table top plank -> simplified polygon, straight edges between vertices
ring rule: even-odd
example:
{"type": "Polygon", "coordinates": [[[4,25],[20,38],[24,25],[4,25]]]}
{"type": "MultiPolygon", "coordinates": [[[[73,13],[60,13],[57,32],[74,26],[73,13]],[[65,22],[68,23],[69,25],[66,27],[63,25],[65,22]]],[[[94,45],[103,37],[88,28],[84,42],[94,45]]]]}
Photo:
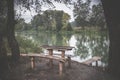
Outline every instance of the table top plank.
{"type": "Polygon", "coordinates": [[[41,47],[49,50],[50,49],[58,50],[59,51],[71,50],[75,47],[67,46],[52,46],[46,45],[42,45],[41,47]]]}

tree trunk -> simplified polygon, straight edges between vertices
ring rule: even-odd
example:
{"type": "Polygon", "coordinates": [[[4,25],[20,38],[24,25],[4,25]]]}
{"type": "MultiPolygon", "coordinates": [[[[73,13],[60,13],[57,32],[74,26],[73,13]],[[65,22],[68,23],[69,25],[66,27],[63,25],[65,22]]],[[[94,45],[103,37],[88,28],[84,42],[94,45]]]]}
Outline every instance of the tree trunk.
{"type": "Polygon", "coordinates": [[[14,0],[7,0],[8,11],[7,18],[8,18],[7,21],[7,35],[8,43],[10,47],[12,54],[12,58],[15,62],[16,61],[19,59],[20,55],[19,46],[15,37],[15,29],[14,31],[15,25],[15,19],[14,15],[15,17],[14,12],[14,0]]]}
{"type": "Polygon", "coordinates": [[[0,32],[0,79],[3,79],[4,80],[6,76],[6,72],[8,69],[7,56],[6,52],[7,54],[6,50],[3,39],[3,36],[0,32]]]}
{"type": "Polygon", "coordinates": [[[120,13],[119,8],[120,6],[118,1],[112,0],[102,0],[104,12],[105,14],[107,25],[109,29],[109,37],[110,41],[109,54],[108,67],[108,71],[113,74],[119,76],[120,74],[120,61],[119,63],[120,59],[120,16],[119,18],[120,13]]]}

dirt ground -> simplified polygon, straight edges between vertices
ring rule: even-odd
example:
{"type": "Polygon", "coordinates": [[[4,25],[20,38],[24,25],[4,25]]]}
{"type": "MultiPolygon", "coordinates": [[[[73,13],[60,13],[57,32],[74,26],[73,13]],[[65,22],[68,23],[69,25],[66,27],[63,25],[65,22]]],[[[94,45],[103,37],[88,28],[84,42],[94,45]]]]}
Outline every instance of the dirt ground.
{"type": "MultiPolygon", "coordinates": [[[[54,61],[54,65],[53,68],[51,68],[47,65],[48,61],[47,59],[37,58],[36,58],[35,62],[36,60],[36,65],[35,69],[31,69],[30,66],[30,58],[28,57],[22,57],[19,64],[14,66],[9,65],[9,70],[6,74],[5,76],[6,76],[4,80],[119,80],[117,79],[116,78],[111,76],[107,73],[106,73],[100,69],[98,68],[88,66],[74,61],[72,61],[72,67],[70,68],[67,67],[67,62],[65,65],[65,70],[63,75],[61,76],[59,75],[58,62],[56,61],[54,61]]],[[[1,78],[0,80],[2,80],[1,78]]]]}

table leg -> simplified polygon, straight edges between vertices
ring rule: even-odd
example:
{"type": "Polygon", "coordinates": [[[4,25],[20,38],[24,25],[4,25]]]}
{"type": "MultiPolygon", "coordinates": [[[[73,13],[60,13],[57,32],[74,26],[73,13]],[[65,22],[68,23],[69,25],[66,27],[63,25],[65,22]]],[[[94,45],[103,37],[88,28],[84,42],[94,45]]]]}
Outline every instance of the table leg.
{"type": "MultiPolygon", "coordinates": [[[[49,59],[49,65],[52,69],[53,65],[53,60],[51,59],[49,59]]],[[[50,57],[51,56],[53,56],[53,49],[48,49],[50,57]]]]}
{"type": "Polygon", "coordinates": [[[63,58],[65,58],[65,51],[63,49],[61,56],[63,58]]]}
{"type": "Polygon", "coordinates": [[[71,58],[72,57],[68,56],[68,68],[71,68],[71,58]]]}
{"type": "Polygon", "coordinates": [[[51,56],[53,55],[53,49],[48,49],[50,57],[51,56]]]}
{"type": "MultiPolygon", "coordinates": [[[[62,75],[63,75],[63,72],[65,72],[65,63],[60,61],[59,64],[59,74],[62,75]]],[[[61,52],[61,58],[65,58],[65,50],[61,50],[62,54],[61,52]]]]}

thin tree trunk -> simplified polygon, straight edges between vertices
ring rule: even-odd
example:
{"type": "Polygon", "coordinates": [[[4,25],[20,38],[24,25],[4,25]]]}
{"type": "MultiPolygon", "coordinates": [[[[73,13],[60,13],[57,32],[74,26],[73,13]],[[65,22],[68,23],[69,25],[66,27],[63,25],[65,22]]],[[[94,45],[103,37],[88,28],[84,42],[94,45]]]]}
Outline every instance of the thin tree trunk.
{"type": "Polygon", "coordinates": [[[16,61],[19,59],[20,55],[19,46],[17,41],[15,37],[15,29],[14,31],[15,25],[15,19],[14,15],[15,17],[14,12],[14,0],[7,0],[8,5],[7,3],[8,8],[8,12],[7,17],[8,17],[7,22],[7,35],[8,43],[10,47],[12,54],[12,58],[15,62],[16,61]]]}

